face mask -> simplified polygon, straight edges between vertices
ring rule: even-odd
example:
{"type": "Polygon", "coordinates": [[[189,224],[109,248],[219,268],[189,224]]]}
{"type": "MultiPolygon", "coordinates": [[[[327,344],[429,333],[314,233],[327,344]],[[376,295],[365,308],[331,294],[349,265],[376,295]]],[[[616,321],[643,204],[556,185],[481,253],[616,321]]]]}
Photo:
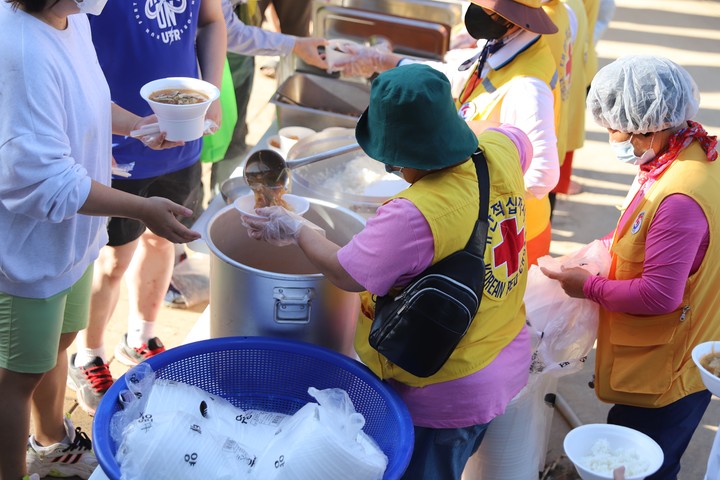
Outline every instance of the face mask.
{"type": "Polygon", "coordinates": [[[402,171],[404,167],[400,167],[400,168],[396,170],[390,165],[386,164],[385,167],[385,172],[393,174],[404,179],[403,174],[402,176],[402,171]]]}
{"type": "Polygon", "coordinates": [[[100,15],[104,7],[108,0],[74,0],[77,5],[80,9],[80,13],[95,15],[100,15]]]}
{"type": "Polygon", "coordinates": [[[464,22],[468,32],[474,39],[499,39],[508,31],[509,25],[497,22],[478,5],[471,4],[466,11],[464,22]]]}
{"type": "Polygon", "coordinates": [[[653,137],[650,148],[643,153],[640,157],[636,156],[634,152],[634,148],[631,142],[632,136],[627,140],[622,142],[609,142],[618,160],[625,163],[637,165],[642,165],[650,161],[655,158],[656,153],[652,147],[652,144],[654,140],[654,135],[653,137]]]}

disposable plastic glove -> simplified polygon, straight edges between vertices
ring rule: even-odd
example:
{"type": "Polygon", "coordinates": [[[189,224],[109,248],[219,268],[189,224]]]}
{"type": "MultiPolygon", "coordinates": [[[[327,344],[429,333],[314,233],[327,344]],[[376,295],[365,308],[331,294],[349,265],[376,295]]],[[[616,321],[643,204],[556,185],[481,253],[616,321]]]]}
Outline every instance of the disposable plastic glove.
{"type": "Polygon", "coordinates": [[[298,215],[278,206],[272,206],[256,209],[255,212],[260,218],[253,218],[245,216],[241,216],[243,224],[247,227],[249,236],[254,239],[263,240],[273,245],[280,246],[284,246],[296,244],[302,227],[306,226],[317,231],[325,236],[324,230],[311,222],[298,215]]]}
{"type": "Polygon", "coordinates": [[[383,66],[385,62],[385,58],[389,53],[385,45],[380,45],[369,47],[358,45],[346,44],[342,46],[344,52],[350,55],[340,60],[333,65],[333,69],[341,71],[344,76],[355,76],[368,78],[374,74],[384,70],[383,66]]]}

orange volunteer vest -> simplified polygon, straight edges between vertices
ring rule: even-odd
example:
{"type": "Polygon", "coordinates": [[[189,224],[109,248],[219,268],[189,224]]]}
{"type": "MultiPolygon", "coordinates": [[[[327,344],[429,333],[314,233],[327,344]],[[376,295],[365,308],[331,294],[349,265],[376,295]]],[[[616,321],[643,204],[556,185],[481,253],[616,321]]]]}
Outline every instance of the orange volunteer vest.
{"type": "Polygon", "coordinates": [[[700,268],[688,278],[681,304],[675,311],[661,315],[645,316],[601,310],[596,351],[595,386],[597,397],[606,402],[650,408],[665,406],[688,395],[705,389],[691,355],[692,348],[699,343],[720,338],[720,297],[717,293],[720,231],[720,163],[707,161],[705,153],[697,142],[693,142],[649,189],[645,198],[637,206],[622,231],[616,231],[611,250],[612,261],[609,279],[625,280],[642,276],[646,237],[656,211],[663,199],[672,194],[681,193],[694,199],[703,210],[709,225],[710,243],[700,268]]]}

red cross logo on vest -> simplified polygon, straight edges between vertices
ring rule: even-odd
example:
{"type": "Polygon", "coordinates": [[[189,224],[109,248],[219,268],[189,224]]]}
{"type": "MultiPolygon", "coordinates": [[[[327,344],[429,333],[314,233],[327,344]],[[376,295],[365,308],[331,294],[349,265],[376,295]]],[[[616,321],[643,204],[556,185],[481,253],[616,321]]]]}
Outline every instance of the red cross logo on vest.
{"type": "Polygon", "coordinates": [[[494,269],[506,263],[507,276],[511,276],[518,271],[521,258],[522,249],[525,242],[525,232],[523,227],[518,233],[516,218],[509,218],[500,222],[500,226],[502,238],[502,242],[493,247],[494,269]]]}

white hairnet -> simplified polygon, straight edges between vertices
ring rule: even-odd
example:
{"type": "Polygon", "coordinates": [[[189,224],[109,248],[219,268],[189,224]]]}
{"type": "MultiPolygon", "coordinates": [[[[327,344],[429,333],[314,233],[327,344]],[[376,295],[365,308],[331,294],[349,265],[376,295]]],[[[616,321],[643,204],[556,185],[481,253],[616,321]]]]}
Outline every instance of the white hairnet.
{"type": "Polygon", "coordinates": [[[587,99],[587,106],[597,123],[604,127],[628,133],[643,133],[654,132],[678,126],[695,116],[699,107],[699,94],[697,85],[687,71],[666,58],[648,55],[635,55],[620,58],[599,70],[593,79],[587,99]]]}

